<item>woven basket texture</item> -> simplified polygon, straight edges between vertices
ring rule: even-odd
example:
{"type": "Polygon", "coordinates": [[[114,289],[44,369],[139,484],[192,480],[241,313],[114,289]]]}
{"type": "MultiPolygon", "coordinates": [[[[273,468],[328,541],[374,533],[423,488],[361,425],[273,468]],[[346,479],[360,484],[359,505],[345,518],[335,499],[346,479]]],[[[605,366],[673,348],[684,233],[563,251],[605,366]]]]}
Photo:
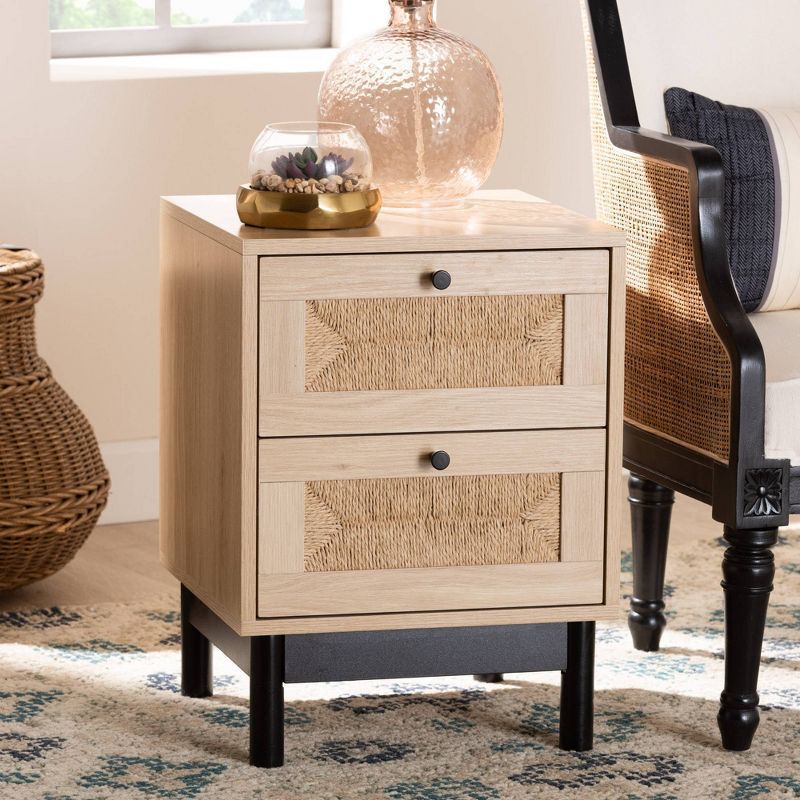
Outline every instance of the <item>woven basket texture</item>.
{"type": "Polygon", "coordinates": [[[306,484],[304,571],[311,572],[539,563],[560,560],[560,473],[533,474],[310,482],[306,484]]]}
{"type": "Polygon", "coordinates": [[[556,385],[562,383],[563,297],[559,295],[518,296],[357,299],[306,302],[306,392],[411,390],[556,385]]]}
{"type": "Polygon", "coordinates": [[[588,21],[584,12],[590,92],[597,215],[602,220],[627,231],[627,311],[625,373],[625,417],[629,422],[727,462],[729,454],[731,377],[730,360],[709,320],[699,286],[694,256],[688,172],[682,168],[615,148],[609,139],[598,83],[588,21]]]}
{"type": "Polygon", "coordinates": [[[34,329],[34,306],[43,293],[44,270],[41,260],[31,251],[12,252],[0,249],[0,590],[9,590],[49,576],[70,561],[94,527],[107,499],[110,483],[92,429],[84,416],[54,379],[48,366],[37,354],[34,329]]]}

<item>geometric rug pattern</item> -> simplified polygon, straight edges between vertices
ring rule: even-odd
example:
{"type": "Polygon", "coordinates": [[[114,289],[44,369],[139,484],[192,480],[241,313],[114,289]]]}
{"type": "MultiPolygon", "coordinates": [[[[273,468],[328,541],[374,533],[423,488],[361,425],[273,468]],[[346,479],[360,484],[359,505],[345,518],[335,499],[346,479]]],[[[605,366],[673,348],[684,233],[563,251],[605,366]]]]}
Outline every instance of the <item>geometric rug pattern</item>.
{"type": "MultiPolygon", "coordinates": [[[[286,686],[286,768],[267,772],[247,766],[248,722],[247,679],[234,665],[215,652],[215,697],[203,701],[180,696],[179,616],[177,595],[157,598],[146,604],[44,609],[0,614],[0,798],[13,800],[140,800],[208,798],[282,800],[508,800],[527,798],[654,800],[741,800],[800,797],[800,536],[792,529],[783,532],[775,553],[778,566],[761,671],[762,722],[751,752],[726,754],[720,747],[715,718],[722,681],[721,541],[684,543],[671,548],[667,580],[669,626],[658,654],[644,654],[632,650],[621,607],[619,623],[598,626],[597,652],[595,750],[581,755],[557,750],[559,675],[552,673],[511,675],[503,685],[479,685],[468,676],[443,679],[286,686]]],[[[630,556],[623,556],[623,592],[628,590],[630,556]]]]}

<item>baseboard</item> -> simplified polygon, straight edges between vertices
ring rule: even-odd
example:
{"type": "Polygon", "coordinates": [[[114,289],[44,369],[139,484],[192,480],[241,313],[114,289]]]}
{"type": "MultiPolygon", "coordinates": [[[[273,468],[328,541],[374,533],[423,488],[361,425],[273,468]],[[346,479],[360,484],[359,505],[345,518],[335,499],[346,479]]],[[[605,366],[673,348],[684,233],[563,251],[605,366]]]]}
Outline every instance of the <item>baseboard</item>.
{"type": "Polygon", "coordinates": [[[111,477],[111,490],[108,503],[100,519],[98,524],[112,524],[156,520],[159,514],[159,439],[142,440],[101,443],[100,448],[103,459],[111,477]]]}

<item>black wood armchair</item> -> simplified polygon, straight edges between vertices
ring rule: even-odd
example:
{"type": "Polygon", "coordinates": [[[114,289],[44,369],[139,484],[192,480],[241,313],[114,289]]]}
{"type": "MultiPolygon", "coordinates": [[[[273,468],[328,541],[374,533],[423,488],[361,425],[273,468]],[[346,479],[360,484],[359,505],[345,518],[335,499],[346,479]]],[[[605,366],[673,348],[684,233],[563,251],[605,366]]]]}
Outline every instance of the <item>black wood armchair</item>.
{"type": "Polygon", "coordinates": [[[791,512],[800,512],[800,467],[783,458],[765,456],[765,404],[766,370],[764,348],[737,295],[729,267],[723,219],[724,177],[721,156],[713,148],[640,128],[616,0],[583,0],[586,21],[598,216],[628,232],[626,377],[624,461],[631,474],[629,487],[633,533],[634,592],[628,621],[635,645],[639,650],[657,650],[665,623],[663,587],[671,509],[675,490],[711,505],[713,518],[723,524],[727,548],[722,565],[726,623],[725,648],[725,681],[718,721],[725,749],[748,750],[759,722],[757,683],[765,619],[774,576],[773,547],[791,512]]]}

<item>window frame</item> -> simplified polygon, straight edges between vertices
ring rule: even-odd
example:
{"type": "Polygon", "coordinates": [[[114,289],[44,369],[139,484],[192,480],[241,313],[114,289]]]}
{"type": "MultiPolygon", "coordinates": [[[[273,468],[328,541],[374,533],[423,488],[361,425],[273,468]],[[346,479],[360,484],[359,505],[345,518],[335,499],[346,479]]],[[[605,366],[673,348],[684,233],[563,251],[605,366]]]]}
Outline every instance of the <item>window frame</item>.
{"type": "Polygon", "coordinates": [[[332,0],[306,0],[306,20],[301,22],[246,23],[219,25],[171,26],[171,0],[155,0],[155,25],[146,27],[103,29],[51,30],[51,58],[70,58],[231,51],[276,50],[331,47],[332,34],[332,0]]]}

